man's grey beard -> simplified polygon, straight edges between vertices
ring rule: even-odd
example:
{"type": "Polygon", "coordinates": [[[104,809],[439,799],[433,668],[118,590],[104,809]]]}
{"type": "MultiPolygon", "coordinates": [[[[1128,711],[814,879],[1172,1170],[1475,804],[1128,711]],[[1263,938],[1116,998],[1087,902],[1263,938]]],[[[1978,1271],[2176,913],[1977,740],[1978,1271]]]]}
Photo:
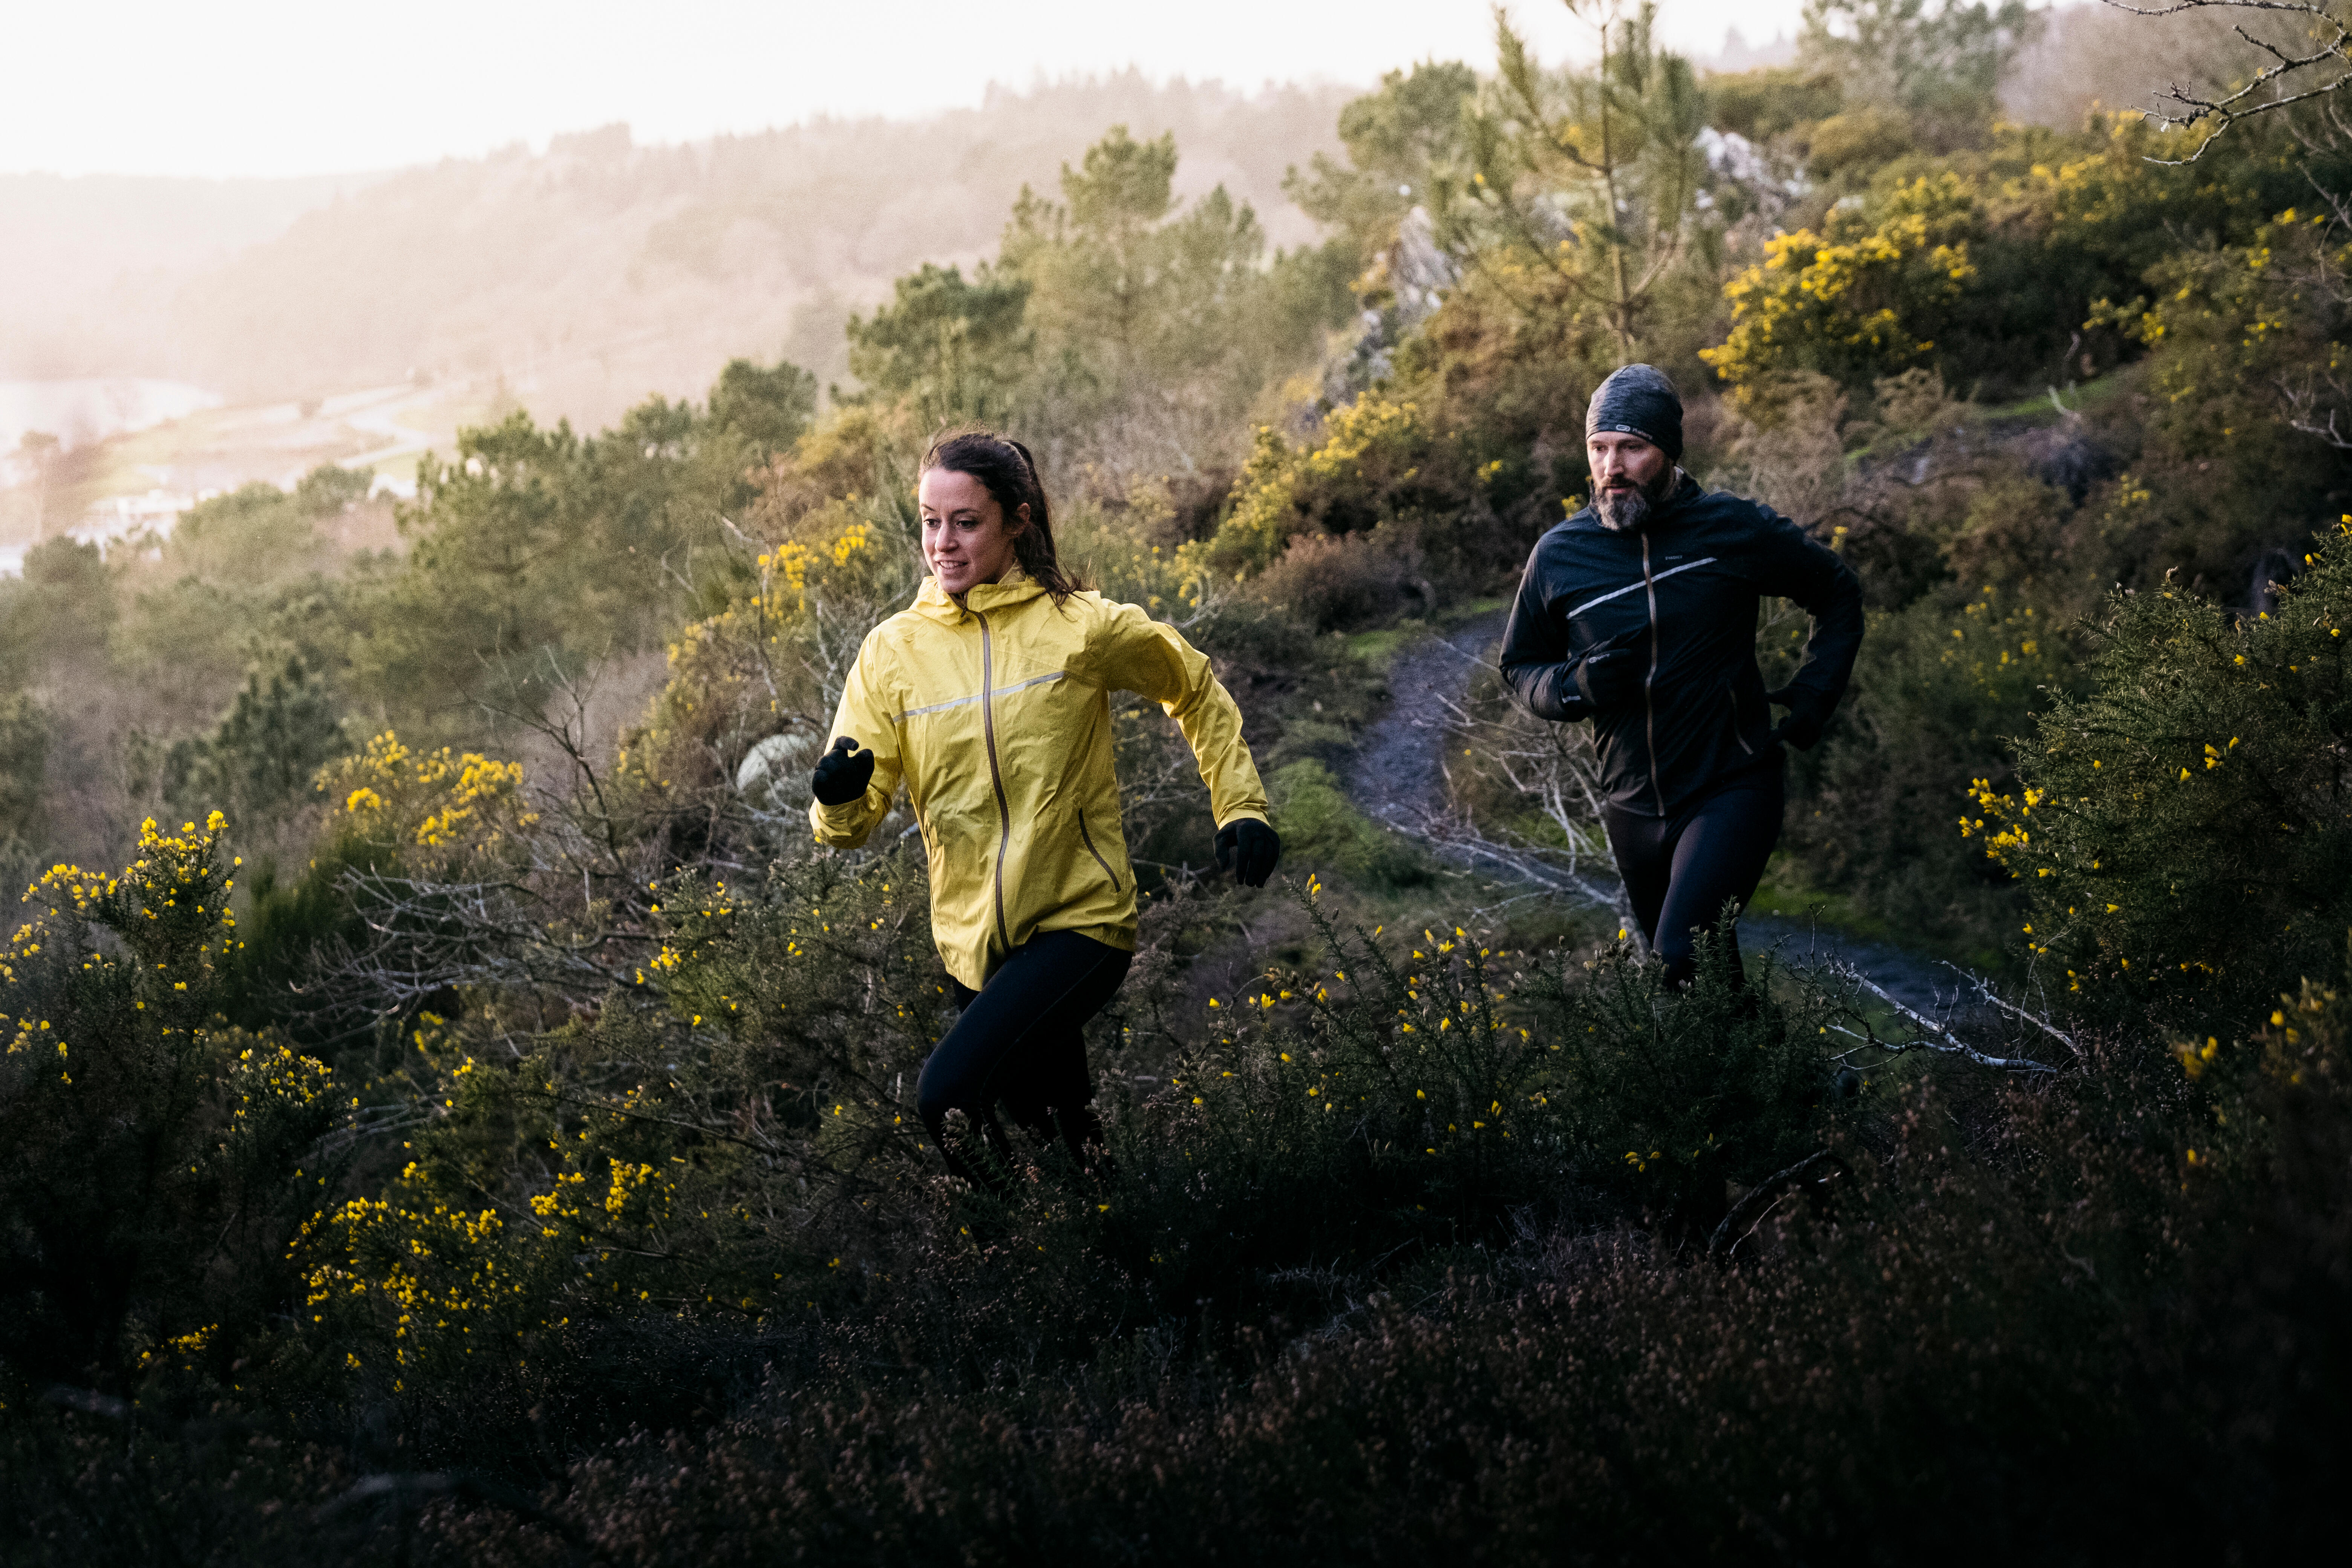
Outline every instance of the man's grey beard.
{"type": "Polygon", "coordinates": [[[1679,469],[1670,466],[1651,486],[1638,486],[1629,491],[1597,491],[1593,502],[1594,513],[1603,528],[1612,531],[1635,531],[1644,525],[1659,502],[1668,492],[1679,469]]]}

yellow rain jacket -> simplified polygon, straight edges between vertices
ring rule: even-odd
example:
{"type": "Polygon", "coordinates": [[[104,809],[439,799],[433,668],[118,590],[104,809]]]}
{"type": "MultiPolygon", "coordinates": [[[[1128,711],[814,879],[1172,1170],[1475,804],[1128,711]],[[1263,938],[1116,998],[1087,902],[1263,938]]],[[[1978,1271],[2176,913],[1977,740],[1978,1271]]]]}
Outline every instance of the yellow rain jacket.
{"type": "Polygon", "coordinates": [[[1016,566],[999,583],[974,586],[961,605],[929,577],[914,603],[869,633],[849,675],[830,736],[852,738],[876,753],[876,770],[863,799],[835,807],[814,802],[809,813],[818,843],[856,847],[888,811],[903,777],[928,853],[934,939],[949,973],[977,990],[1011,951],[1042,931],[1069,930],[1132,952],[1139,917],[1114,767],[1109,692],[1125,689],[1160,702],[1193,749],[1219,828],[1242,816],[1266,820],[1267,799],[1241,731],[1240,712],[1200,651],[1137,605],[1111,603],[1091,591],[1071,595],[1060,605],[1016,566]]]}

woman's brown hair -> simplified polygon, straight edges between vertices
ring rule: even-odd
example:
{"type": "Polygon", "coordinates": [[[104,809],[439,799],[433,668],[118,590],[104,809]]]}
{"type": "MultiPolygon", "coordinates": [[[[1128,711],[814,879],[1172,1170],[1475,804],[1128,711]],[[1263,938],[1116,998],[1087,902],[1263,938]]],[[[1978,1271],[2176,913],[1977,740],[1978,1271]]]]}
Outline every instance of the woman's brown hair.
{"type": "Polygon", "coordinates": [[[1018,526],[1020,509],[1028,508],[1028,522],[1013,539],[1015,560],[1022,570],[1059,602],[1085,587],[1084,582],[1059,563],[1051,530],[1049,504],[1032,456],[1024,445],[987,430],[958,432],[935,440],[922,461],[921,471],[936,469],[967,474],[978,480],[1001,507],[1007,527],[1018,526]]]}

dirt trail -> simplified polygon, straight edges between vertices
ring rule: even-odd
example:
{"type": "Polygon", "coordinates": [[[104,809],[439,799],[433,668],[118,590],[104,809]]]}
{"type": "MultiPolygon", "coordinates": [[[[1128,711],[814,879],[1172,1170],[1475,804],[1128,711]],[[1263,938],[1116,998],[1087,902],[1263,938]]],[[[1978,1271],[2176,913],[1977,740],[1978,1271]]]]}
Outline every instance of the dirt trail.
{"type": "Polygon", "coordinates": [[[1492,667],[1508,613],[1498,611],[1472,620],[1448,633],[1417,641],[1398,653],[1389,670],[1390,706],[1387,712],[1364,731],[1346,780],[1350,795],[1368,816],[1398,828],[1415,824],[1444,804],[1444,700],[1461,700],[1479,667],[1492,667]]]}
{"type": "MultiPolygon", "coordinates": [[[[1444,761],[1444,698],[1459,701],[1468,691],[1477,668],[1494,664],[1507,613],[1496,611],[1413,644],[1398,654],[1390,669],[1391,703],[1386,712],[1364,731],[1346,778],[1348,789],[1368,816],[1411,835],[1445,805],[1444,761]]],[[[1935,1015],[1950,1004],[1959,978],[1935,961],[1891,944],[1858,937],[1824,926],[1780,916],[1750,914],[1740,921],[1744,950],[1779,949],[1785,962],[1804,965],[1837,959],[1852,965],[1906,1005],[1935,1015]]]]}

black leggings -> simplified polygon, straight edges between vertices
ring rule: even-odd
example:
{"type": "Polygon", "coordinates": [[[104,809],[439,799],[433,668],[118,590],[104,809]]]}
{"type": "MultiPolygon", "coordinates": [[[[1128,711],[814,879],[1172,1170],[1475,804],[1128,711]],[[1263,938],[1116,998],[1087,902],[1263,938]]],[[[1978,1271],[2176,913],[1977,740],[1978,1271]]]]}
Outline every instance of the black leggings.
{"type": "Polygon", "coordinates": [[[955,1173],[976,1185],[1002,1191],[1012,1151],[994,1108],[1000,1100],[1013,1121],[1045,1144],[1058,1134],[1083,1163],[1102,1142],[1101,1126],[1092,1111],[1093,1084],[1087,1062],[1081,1027],[1114,996],[1131,962],[1131,954],[1069,931],[1041,932],[1012,952],[978,992],[950,980],[962,1014],[924,1064],[918,1084],[918,1113],[955,1173]],[[950,1110],[961,1110],[991,1152],[986,1156],[949,1133],[945,1120],[950,1110]]]}
{"type": "MultiPolygon", "coordinates": [[[[1675,985],[1687,984],[1696,964],[1694,929],[1713,932],[1727,899],[1744,908],[1752,897],[1781,829],[1784,789],[1777,754],[1770,762],[1731,775],[1666,818],[1644,817],[1608,808],[1604,817],[1612,850],[1640,928],[1675,985]]],[[[1736,935],[1731,954],[1738,964],[1736,935]]]]}

